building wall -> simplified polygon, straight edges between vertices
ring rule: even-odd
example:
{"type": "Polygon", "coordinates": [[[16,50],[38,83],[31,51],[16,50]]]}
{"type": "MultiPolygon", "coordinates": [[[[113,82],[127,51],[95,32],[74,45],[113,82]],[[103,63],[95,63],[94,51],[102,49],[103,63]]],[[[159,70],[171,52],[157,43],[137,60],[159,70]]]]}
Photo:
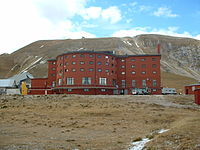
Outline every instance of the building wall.
{"type": "Polygon", "coordinates": [[[185,86],[185,94],[188,95],[193,95],[194,94],[194,90],[200,88],[200,85],[187,85],[189,86],[185,86]]]}
{"type": "MultiPolygon", "coordinates": [[[[32,89],[52,89],[52,93],[81,94],[113,94],[114,92],[119,94],[132,94],[132,89],[137,88],[148,88],[152,94],[161,94],[160,67],[160,55],[130,55],[119,56],[112,54],[97,52],[88,51],[84,52],[72,52],[64,54],[58,56],[54,59],[48,61],[48,78],[40,78],[32,80],[32,89]],[[86,77],[91,79],[91,83],[86,85],[81,82],[86,77]],[[74,81],[72,85],[67,84],[67,78],[73,78],[74,81]],[[106,84],[100,84],[100,78],[106,79],[106,84]],[[132,80],[136,80],[136,85],[133,87],[132,80]],[[142,84],[142,81],[147,83],[144,87],[142,84]],[[156,85],[152,85],[154,80],[156,81],[156,85]],[[116,89],[120,91],[116,92],[116,89]]],[[[43,91],[40,93],[44,93],[43,91]]]]}
{"type": "Polygon", "coordinates": [[[194,92],[195,96],[195,103],[199,105],[200,105],[200,89],[196,89],[194,92]]]}

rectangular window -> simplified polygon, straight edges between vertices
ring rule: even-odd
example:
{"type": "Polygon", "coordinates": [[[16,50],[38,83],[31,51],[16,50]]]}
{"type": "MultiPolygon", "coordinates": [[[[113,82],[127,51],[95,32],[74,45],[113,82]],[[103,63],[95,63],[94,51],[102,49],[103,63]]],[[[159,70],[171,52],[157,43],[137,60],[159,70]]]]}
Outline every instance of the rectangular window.
{"type": "Polygon", "coordinates": [[[141,68],[142,66],[142,68],[146,68],[146,64],[142,64],[141,68]]]}
{"type": "Polygon", "coordinates": [[[99,55],[96,57],[100,58],[103,56],[99,55]]]}
{"type": "Polygon", "coordinates": [[[152,58],[152,61],[156,61],[157,59],[156,58],[152,58]]]}
{"type": "Polygon", "coordinates": [[[52,62],[53,65],[57,64],[55,63],[57,62],[52,62]]]}
{"type": "Polygon", "coordinates": [[[91,72],[95,69],[92,68],[90,68],[89,71],[91,72]]]}
{"type": "Polygon", "coordinates": [[[107,85],[107,78],[99,78],[99,84],[102,85],[107,85]]]}
{"type": "Polygon", "coordinates": [[[52,68],[53,71],[57,69],[56,68],[52,68]]]}
{"type": "Polygon", "coordinates": [[[152,68],[156,68],[157,66],[158,65],[154,64],[153,63],[152,68]]]}
{"type": "Polygon", "coordinates": [[[125,68],[124,64],[122,67],[121,65],[121,68],[125,68]]]}
{"type": "Polygon", "coordinates": [[[56,74],[52,74],[53,78],[55,75],[56,74]]]}
{"type": "Polygon", "coordinates": [[[101,62],[97,62],[98,65],[101,65],[103,63],[101,62]]]}
{"type": "Polygon", "coordinates": [[[66,69],[65,68],[65,72],[68,72],[70,70],[66,69]]]}
{"type": "Polygon", "coordinates": [[[98,72],[102,72],[102,69],[98,69],[98,72]]]}
{"type": "Polygon", "coordinates": [[[145,61],[145,58],[142,58],[141,61],[145,61]]]}
{"type": "Polygon", "coordinates": [[[108,56],[105,56],[105,58],[108,58],[108,56]]]}
{"type": "Polygon", "coordinates": [[[89,64],[94,64],[94,62],[93,61],[89,61],[89,64]]]}
{"type": "Polygon", "coordinates": [[[73,58],[77,57],[75,56],[77,55],[72,55],[73,58]]]}
{"type": "Polygon", "coordinates": [[[126,81],[125,80],[121,80],[122,89],[123,87],[124,89],[126,85],[126,81]]]}
{"type": "Polygon", "coordinates": [[[116,86],[116,79],[113,79],[112,81],[112,85],[115,86],[116,86]]]}
{"type": "Polygon", "coordinates": [[[58,79],[58,84],[59,86],[62,85],[62,79],[58,79]]]}
{"type": "Polygon", "coordinates": [[[105,89],[101,89],[102,92],[105,92],[107,90],[105,89]]]}
{"type": "Polygon", "coordinates": [[[142,80],[142,87],[145,88],[146,86],[146,80],[142,80]]]}
{"type": "Polygon", "coordinates": [[[126,74],[124,73],[126,72],[121,72],[122,75],[126,74]]]}
{"type": "Polygon", "coordinates": [[[67,62],[64,64],[68,65],[70,63],[67,62]]]}
{"type": "Polygon", "coordinates": [[[70,77],[68,77],[67,80],[67,85],[74,85],[74,78],[70,77]]]}
{"type": "Polygon", "coordinates": [[[83,72],[84,70],[84,68],[80,68],[80,71],[83,72]]]}
{"type": "Polygon", "coordinates": [[[132,71],[132,74],[136,74],[136,72],[134,71],[132,71]]]}
{"type": "Polygon", "coordinates": [[[131,68],[135,68],[135,65],[131,65],[131,68]]]}
{"type": "Polygon", "coordinates": [[[68,58],[68,56],[65,56],[65,58],[68,58]]]}
{"type": "Polygon", "coordinates": [[[104,71],[108,73],[110,71],[107,69],[104,71]]]}
{"type": "Polygon", "coordinates": [[[108,66],[109,64],[109,62],[107,62],[104,64],[108,66]]]}
{"type": "Polygon", "coordinates": [[[132,80],[132,87],[134,87],[135,89],[136,85],[136,80],[132,80]]]}
{"type": "Polygon", "coordinates": [[[82,84],[85,85],[90,85],[91,83],[91,77],[83,77],[82,80],[82,84]]]}
{"type": "Polygon", "coordinates": [[[151,73],[155,74],[158,72],[154,71],[151,73]]]}
{"type": "Polygon", "coordinates": [[[84,89],[85,92],[88,92],[90,90],[88,89],[84,89]]]}
{"type": "Polygon", "coordinates": [[[55,87],[55,81],[52,82],[52,87],[55,87]]]}
{"type": "Polygon", "coordinates": [[[131,59],[131,61],[137,61],[135,59],[131,59]]]}
{"type": "Polygon", "coordinates": [[[153,87],[156,87],[157,85],[157,81],[155,80],[153,80],[153,87]]]}
{"type": "Polygon", "coordinates": [[[84,64],[84,61],[80,61],[80,64],[84,64]]]}
{"type": "Polygon", "coordinates": [[[73,65],[77,63],[76,62],[72,62],[73,65]]]}
{"type": "Polygon", "coordinates": [[[72,72],[76,72],[76,69],[72,69],[72,72]]]}
{"type": "Polygon", "coordinates": [[[94,55],[90,54],[89,57],[92,58],[93,56],[94,55]]]}
{"type": "Polygon", "coordinates": [[[146,72],[144,71],[140,72],[143,74],[146,74],[146,72]]]}
{"type": "Polygon", "coordinates": [[[122,58],[121,62],[125,62],[124,58],[123,60],[122,58]]]}
{"type": "Polygon", "coordinates": [[[80,57],[84,57],[84,54],[80,54],[80,57]]]}
{"type": "Polygon", "coordinates": [[[68,92],[72,92],[72,89],[67,89],[68,92]]]}

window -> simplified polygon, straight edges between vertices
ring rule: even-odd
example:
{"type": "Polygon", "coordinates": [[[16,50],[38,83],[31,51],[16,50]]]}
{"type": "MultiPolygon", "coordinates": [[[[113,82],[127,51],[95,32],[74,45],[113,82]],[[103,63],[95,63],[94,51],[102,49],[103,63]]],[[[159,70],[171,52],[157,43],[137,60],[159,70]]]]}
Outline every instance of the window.
{"type": "Polygon", "coordinates": [[[91,77],[83,77],[82,80],[82,84],[85,85],[90,85],[91,83],[91,77]]]}
{"type": "Polygon", "coordinates": [[[72,92],[72,89],[67,89],[68,92],[72,92]]]}
{"type": "Polygon", "coordinates": [[[89,71],[91,72],[95,69],[92,68],[90,68],[89,71]]]}
{"type": "Polygon", "coordinates": [[[131,61],[137,61],[135,59],[131,59],[131,61]]]}
{"type": "Polygon", "coordinates": [[[111,64],[112,67],[114,67],[114,64],[111,64]]]}
{"type": "Polygon", "coordinates": [[[141,61],[145,61],[145,58],[142,58],[141,61]]]}
{"type": "Polygon", "coordinates": [[[124,64],[122,67],[121,65],[121,68],[125,68],[124,64]]]}
{"type": "Polygon", "coordinates": [[[73,65],[77,63],[76,62],[72,62],[73,65]]]}
{"type": "Polygon", "coordinates": [[[68,65],[70,63],[67,62],[64,64],[68,65]]]}
{"type": "Polygon", "coordinates": [[[144,64],[143,63],[141,67],[143,68],[146,68],[146,65],[144,64]]]}
{"type": "Polygon", "coordinates": [[[106,80],[108,79],[106,78],[99,78],[99,84],[102,85],[106,85],[107,84],[106,80]]]}
{"type": "Polygon", "coordinates": [[[136,80],[132,80],[132,87],[136,87],[136,80]]]}
{"type": "Polygon", "coordinates": [[[58,79],[58,84],[59,86],[62,85],[62,79],[58,79]]]}
{"type": "Polygon", "coordinates": [[[70,70],[66,69],[65,68],[65,72],[68,72],[70,70]]]}
{"type": "Polygon", "coordinates": [[[121,62],[125,62],[124,58],[123,60],[122,58],[121,62]]]}
{"type": "Polygon", "coordinates": [[[62,62],[60,65],[61,66],[63,66],[62,62]]]}
{"type": "Polygon", "coordinates": [[[146,86],[146,80],[142,80],[142,87],[145,88],[146,86]]]}
{"type": "Polygon", "coordinates": [[[157,81],[155,80],[153,80],[153,87],[156,87],[157,85],[157,81]]]}
{"type": "Polygon", "coordinates": [[[152,61],[156,61],[157,59],[156,58],[152,58],[152,61]]]}
{"type": "Polygon", "coordinates": [[[136,74],[136,72],[134,71],[132,71],[132,74],[136,74]]]}
{"type": "Polygon", "coordinates": [[[108,66],[109,64],[109,62],[107,62],[104,64],[108,66]]]}
{"type": "Polygon", "coordinates": [[[155,74],[158,72],[154,71],[151,73],[155,74]]]}
{"type": "Polygon", "coordinates": [[[105,89],[101,89],[102,92],[105,92],[107,90],[105,89]]]}
{"type": "Polygon", "coordinates": [[[67,80],[67,85],[74,85],[74,78],[70,77],[68,77],[67,80]]]}
{"type": "Polygon", "coordinates": [[[80,68],[80,71],[83,72],[84,70],[84,68],[80,68]]]}
{"type": "Polygon", "coordinates": [[[84,64],[84,61],[80,61],[80,64],[84,64]]]}
{"type": "Polygon", "coordinates": [[[55,87],[55,81],[52,82],[52,87],[55,87]]]}
{"type": "Polygon", "coordinates": [[[57,64],[55,63],[57,62],[52,62],[53,65],[57,64]]]}
{"type": "Polygon", "coordinates": [[[75,70],[73,67],[72,72],[76,72],[76,68],[75,70]]]}
{"type": "Polygon", "coordinates": [[[108,56],[106,56],[104,57],[108,59],[108,56]]]}
{"type": "Polygon", "coordinates": [[[102,68],[101,70],[99,67],[98,72],[102,72],[102,68]]]}
{"type": "Polygon", "coordinates": [[[98,59],[99,58],[103,57],[101,55],[97,55],[98,59]]]}
{"type": "Polygon", "coordinates": [[[95,55],[90,54],[89,57],[91,58],[95,55]]]}
{"type": "Polygon", "coordinates": [[[84,54],[80,54],[80,57],[85,57],[84,54]]]}
{"type": "Polygon", "coordinates": [[[126,81],[125,80],[121,80],[122,89],[123,87],[124,89],[126,85],[126,81]]]}
{"type": "Polygon", "coordinates": [[[153,88],[153,92],[156,92],[158,90],[154,89],[153,88]]]}
{"type": "Polygon", "coordinates": [[[56,74],[52,74],[53,78],[55,75],[56,74]]]}
{"type": "Polygon", "coordinates": [[[77,57],[75,56],[77,55],[72,55],[73,58],[77,57]]]}
{"type": "Polygon", "coordinates": [[[116,86],[116,79],[113,79],[112,81],[112,85],[115,86],[116,86]]]}
{"type": "Polygon", "coordinates": [[[135,65],[131,65],[131,68],[135,68],[135,65]]]}
{"type": "Polygon", "coordinates": [[[68,58],[68,56],[65,56],[65,58],[68,58]]]}
{"type": "Polygon", "coordinates": [[[86,92],[88,92],[90,90],[88,89],[82,89],[86,92]]]}
{"type": "Polygon", "coordinates": [[[143,74],[146,74],[146,72],[144,71],[140,72],[143,74]]]}
{"type": "Polygon", "coordinates": [[[103,63],[101,62],[97,62],[98,65],[101,65],[103,63]]]}
{"type": "Polygon", "coordinates": [[[157,66],[158,65],[154,64],[153,63],[152,68],[156,68],[157,66]]]}
{"type": "Polygon", "coordinates": [[[126,74],[124,73],[126,72],[121,72],[122,75],[126,74]]]}
{"type": "Polygon", "coordinates": [[[107,69],[104,71],[108,73],[110,71],[107,69]]]}
{"type": "Polygon", "coordinates": [[[52,68],[52,70],[56,70],[56,68],[52,68]]]}
{"type": "Polygon", "coordinates": [[[93,61],[89,61],[89,64],[94,64],[94,62],[93,61]]]}

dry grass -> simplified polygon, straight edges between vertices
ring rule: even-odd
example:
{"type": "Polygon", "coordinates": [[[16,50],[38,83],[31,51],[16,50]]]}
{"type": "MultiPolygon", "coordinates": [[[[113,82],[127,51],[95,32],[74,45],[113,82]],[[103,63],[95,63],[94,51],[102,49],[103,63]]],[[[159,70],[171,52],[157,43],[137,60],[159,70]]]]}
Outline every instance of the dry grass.
{"type": "MultiPolygon", "coordinates": [[[[182,103],[184,102],[184,106],[189,104],[191,108],[187,109],[172,107],[165,107],[163,103],[169,103],[178,101],[182,99],[176,96],[124,96],[101,96],[55,95],[57,96],[11,97],[13,96],[0,97],[0,149],[26,149],[45,149],[49,150],[66,149],[80,149],[103,150],[101,149],[115,150],[128,149],[131,142],[137,139],[145,137],[152,137],[153,139],[152,146],[150,142],[148,147],[153,149],[155,143],[162,146],[162,149],[174,149],[178,144],[180,148],[185,148],[185,145],[190,146],[193,148],[198,144],[199,134],[199,130],[195,131],[195,129],[200,122],[199,115],[200,115],[199,108],[195,108],[190,102],[192,97],[187,97],[182,103]],[[191,135],[190,139],[198,139],[190,143],[186,140],[181,140],[168,146],[162,143],[165,139],[171,142],[176,132],[178,136],[181,136],[181,139],[187,139],[189,134],[191,135]],[[164,134],[169,136],[155,135],[150,134],[160,129],[170,129],[170,131],[164,134]],[[156,103],[160,100],[160,104],[156,103]]],[[[183,106],[177,103],[175,104],[183,106]]]]}

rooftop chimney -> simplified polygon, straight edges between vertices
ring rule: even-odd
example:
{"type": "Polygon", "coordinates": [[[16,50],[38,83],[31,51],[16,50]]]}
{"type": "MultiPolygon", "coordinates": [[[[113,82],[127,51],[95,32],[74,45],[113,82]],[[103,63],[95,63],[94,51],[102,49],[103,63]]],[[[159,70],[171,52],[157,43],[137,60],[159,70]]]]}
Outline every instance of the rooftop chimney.
{"type": "Polygon", "coordinates": [[[157,53],[160,54],[160,43],[158,43],[157,46],[157,53]]]}

